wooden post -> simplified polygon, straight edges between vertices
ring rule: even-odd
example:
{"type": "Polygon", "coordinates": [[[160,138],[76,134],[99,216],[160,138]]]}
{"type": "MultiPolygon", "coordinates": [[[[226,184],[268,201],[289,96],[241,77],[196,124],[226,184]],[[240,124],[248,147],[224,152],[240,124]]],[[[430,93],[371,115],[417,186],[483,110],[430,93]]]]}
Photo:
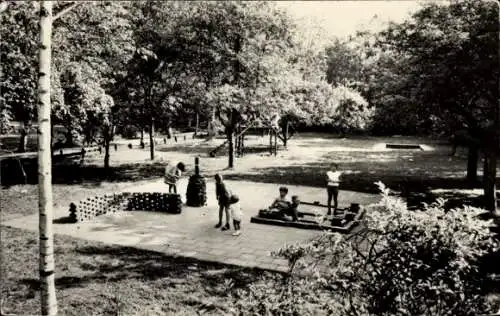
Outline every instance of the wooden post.
{"type": "Polygon", "coordinates": [[[200,172],[199,167],[199,157],[195,157],[195,175],[197,175],[198,176],[200,172]]]}
{"type": "Polygon", "coordinates": [[[39,49],[39,59],[38,102],[38,179],[39,201],[39,264],[41,304],[41,315],[57,315],[57,303],[55,285],[55,269],[53,235],[53,204],[52,181],[51,132],[51,51],[52,29],[52,1],[41,1],[40,6],[40,26],[39,49]]]}

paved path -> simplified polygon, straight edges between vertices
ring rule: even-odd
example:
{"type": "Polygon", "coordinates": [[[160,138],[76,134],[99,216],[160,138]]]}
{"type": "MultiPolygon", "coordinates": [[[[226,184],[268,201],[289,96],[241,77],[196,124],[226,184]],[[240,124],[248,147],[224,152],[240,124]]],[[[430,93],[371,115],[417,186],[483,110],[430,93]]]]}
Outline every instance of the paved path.
{"type": "MultiPolygon", "coordinates": [[[[235,237],[231,235],[232,231],[223,232],[214,228],[218,218],[218,209],[214,196],[214,184],[210,179],[207,184],[208,206],[201,208],[184,207],[181,215],[137,211],[99,216],[94,222],[74,224],[54,223],[54,232],[79,238],[157,251],[169,254],[249,267],[257,267],[272,270],[284,271],[287,267],[287,261],[270,256],[270,251],[277,250],[285,244],[305,241],[320,233],[315,231],[250,223],[250,217],[255,215],[258,209],[265,207],[277,196],[279,185],[237,181],[227,181],[228,187],[240,197],[244,215],[242,226],[242,235],[235,237]]],[[[313,201],[318,200],[324,202],[324,190],[320,188],[289,186],[291,195],[299,195],[302,200],[313,201]]],[[[354,202],[369,203],[377,201],[377,196],[346,191],[341,191],[339,199],[341,206],[354,202]]],[[[4,225],[36,231],[38,227],[38,214],[4,222],[4,225]]],[[[168,188],[159,180],[137,187],[126,190],[137,192],[165,192],[168,188]]],[[[55,212],[54,219],[68,217],[68,208],[57,208],[55,212]]],[[[186,192],[187,179],[182,179],[179,188],[179,192],[186,192]]]]}

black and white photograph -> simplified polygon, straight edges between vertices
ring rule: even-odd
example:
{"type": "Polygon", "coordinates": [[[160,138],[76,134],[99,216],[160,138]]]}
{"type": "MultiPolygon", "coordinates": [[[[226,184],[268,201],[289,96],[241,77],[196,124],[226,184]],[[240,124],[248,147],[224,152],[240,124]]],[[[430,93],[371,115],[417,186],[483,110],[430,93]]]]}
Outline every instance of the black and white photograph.
{"type": "Polygon", "coordinates": [[[145,1],[12,1],[0,0],[0,316],[221,316],[500,316],[500,20],[498,0],[297,1],[145,1]]]}

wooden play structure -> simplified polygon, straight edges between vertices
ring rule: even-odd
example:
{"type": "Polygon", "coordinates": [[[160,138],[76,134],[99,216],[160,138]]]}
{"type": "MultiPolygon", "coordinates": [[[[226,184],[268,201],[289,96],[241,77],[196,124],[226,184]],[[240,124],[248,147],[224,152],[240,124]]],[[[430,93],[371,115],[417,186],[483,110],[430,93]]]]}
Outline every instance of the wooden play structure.
{"type": "MultiPolygon", "coordinates": [[[[261,137],[269,136],[269,154],[276,156],[278,151],[278,139],[282,141],[285,149],[287,145],[287,142],[296,132],[293,126],[288,121],[284,122],[283,126],[280,126],[281,117],[276,113],[271,119],[269,123],[262,126],[257,126],[256,122],[253,121],[246,125],[241,123],[236,126],[234,138],[235,154],[240,157],[245,154],[245,139],[249,131],[259,130],[261,137]]],[[[223,143],[209,152],[210,157],[215,157],[219,151],[226,147],[230,141],[226,139],[223,143]]]]}
{"type": "MultiPolygon", "coordinates": [[[[237,155],[242,156],[244,153],[244,146],[245,134],[247,130],[251,128],[254,124],[250,124],[247,126],[240,125],[236,128],[236,132],[233,138],[234,140],[235,147],[235,151],[237,155]]],[[[211,157],[215,157],[219,151],[226,147],[229,143],[229,140],[226,139],[223,143],[209,152],[209,156],[211,157]]]]}

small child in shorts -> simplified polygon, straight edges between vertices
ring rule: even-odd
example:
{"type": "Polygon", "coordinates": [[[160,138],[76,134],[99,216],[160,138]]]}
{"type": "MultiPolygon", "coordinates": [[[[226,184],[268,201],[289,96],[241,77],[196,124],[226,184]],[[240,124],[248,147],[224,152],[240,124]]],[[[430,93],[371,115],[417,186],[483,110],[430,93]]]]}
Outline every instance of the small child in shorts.
{"type": "Polygon", "coordinates": [[[298,220],[298,206],[300,205],[300,201],[299,196],[295,195],[293,196],[292,197],[291,202],[289,207],[284,209],[280,212],[281,215],[284,219],[289,220],[296,221],[298,220]]]}
{"type": "Polygon", "coordinates": [[[165,170],[164,183],[169,185],[169,193],[172,193],[177,194],[177,184],[182,175],[182,174],[185,170],[185,166],[184,163],[180,162],[176,164],[168,164],[165,168],[165,170]]]}
{"type": "Polygon", "coordinates": [[[293,221],[297,221],[298,219],[298,207],[300,204],[300,199],[297,195],[293,195],[295,196],[292,196],[292,200],[291,205],[289,209],[288,215],[291,216],[293,221]]]}
{"type": "Polygon", "coordinates": [[[235,236],[239,236],[241,233],[241,224],[243,213],[239,202],[239,198],[238,196],[233,194],[230,198],[229,201],[229,207],[233,221],[233,224],[235,231],[232,235],[235,236]]]}

